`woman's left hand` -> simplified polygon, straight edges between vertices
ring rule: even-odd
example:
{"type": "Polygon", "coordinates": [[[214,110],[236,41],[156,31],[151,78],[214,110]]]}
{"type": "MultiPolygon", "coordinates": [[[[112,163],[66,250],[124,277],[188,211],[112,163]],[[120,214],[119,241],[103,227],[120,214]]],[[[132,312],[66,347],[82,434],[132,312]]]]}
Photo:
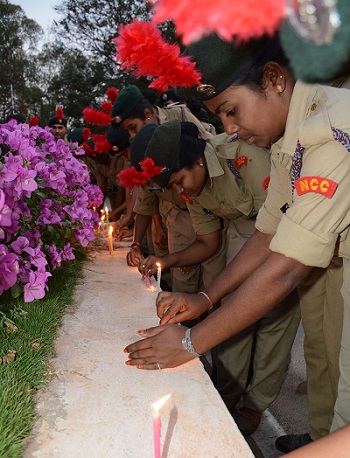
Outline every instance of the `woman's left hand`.
{"type": "Polygon", "coordinates": [[[185,335],[186,327],[177,325],[170,324],[151,328],[144,330],[138,331],[138,334],[143,337],[143,340],[138,341],[127,346],[124,350],[125,353],[129,353],[129,358],[125,364],[135,366],[139,369],[152,370],[156,370],[178,366],[194,358],[194,355],[183,349],[182,344],[182,340],[185,335]]]}

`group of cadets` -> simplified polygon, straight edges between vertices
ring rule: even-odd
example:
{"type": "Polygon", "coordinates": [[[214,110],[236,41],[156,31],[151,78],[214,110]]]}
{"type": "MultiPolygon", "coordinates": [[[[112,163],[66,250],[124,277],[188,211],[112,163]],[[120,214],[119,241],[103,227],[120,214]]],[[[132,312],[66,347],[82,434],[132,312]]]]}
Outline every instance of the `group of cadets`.
{"type": "MultiPolygon", "coordinates": [[[[252,98],[254,72],[238,75],[245,58],[232,52],[232,46],[214,36],[205,38],[187,49],[203,75],[203,82],[214,91],[196,99],[182,97],[172,89],[155,98],[134,85],[125,86],[114,100],[102,150],[84,129],[67,130],[67,122],[62,112],[50,119],[48,124],[56,140],[79,143],[86,153],[84,158],[92,179],[101,189],[111,206],[110,219],[117,222],[117,236],[132,238],[126,261],[129,266],[137,266],[142,275],[156,275],[158,263],[162,268],[162,292],[156,301],[161,325],[182,323],[185,327],[198,329],[194,344],[187,330],[181,345],[193,356],[195,346],[205,350],[213,381],[244,436],[252,434],[259,426],[262,414],[277,397],[287,368],[291,349],[301,317],[305,332],[305,352],[310,430],[304,434],[283,436],[276,441],[278,450],[288,453],[320,438],[349,423],[349,392],[347,322],[349,313],[345,313],[343,332],[344,297],[350,297],[348,284],[343,283],[343,258],[349,259],[347,228],[349,224],[349,204],[342,203],[344,218],[330,211],[331,200],[338,187],[338,194],[342,193],[343,169],[338,164],[349,144],[348,136],[349,124],[341,112],[350,98],[346,90],[328,87],[306,86],[295,79],[273,38],[268,52],[258,52],[260,60],[266,55],[263,77],[271,98],[265,102],[265,118],[260,120],[273,135],[270,142],[259,142],[256,125],[242,127],[238,121],[240,93],[231,107],[229,86],[237,80],[238,88],[250,88],[242,106],[252,98]],[[228,311],[241,295],[252,298],[251,312],[241,309],[241,316],[228,311]],[[155,171],[141,185],[139,180],[145,159],[151,159],[155,171]],[[275,296],[261,284],[261,298],[254,288],[266,274],[267,289],[274,280],[275,296]],[[210,49],[218,55],[216,73],[205,59],[210,49]],[[260,265],[265,265],[281,275],[270,279],[268,269],[254,277],[260,265]],[[121,172],[134,168],[133,180],[126,185],[121,172]],[[218,114],[217,123],[218,134],[209,120],[209,110],[218,114]],[[315,189],[321,180],[335,185],[331,194],[326,187],[315,189]],[[217,325],[230,315],[236,324],[217,325]],[[327,118],[331,125],[332,138],[327,138],[327,118]],[[268,115],[275,116],[277,124],[269,126],[268,115]],[[324,151],[327,141],[331,152],[328,157],[324,151]],[[241,139],[239,135],[245,127],[248,133],[241,139]],[[255,279],[252,286],[245,286],[251,277],[255,279]],[[229,81],[223,81],[230,67],[229,81]],[[338,180],[327,181],[327,174],[338,180]],[[275,96],[273,111],[268,111],[275,96]],[[329,252],[334,241],[336,251],[329,252]],[[335,241],[340,232],[340,243],[335,241]]],[[[130,364],[150,369],[175,366],[184,361],[158,350],[151,334],[141,343],[129,345],[130,364]],[[158,358],[149,366],[133,353],[137,349],[146,351],[148,339],[158,358]]],[[[175,336],[178,328],[169,328],[163,333],[176,347],[175,336]]],[[[347,86],[344,78],[334,82],[332,86],[347,86]]],[[[250,105],[251,120],[258,107],[250,105]]]]}

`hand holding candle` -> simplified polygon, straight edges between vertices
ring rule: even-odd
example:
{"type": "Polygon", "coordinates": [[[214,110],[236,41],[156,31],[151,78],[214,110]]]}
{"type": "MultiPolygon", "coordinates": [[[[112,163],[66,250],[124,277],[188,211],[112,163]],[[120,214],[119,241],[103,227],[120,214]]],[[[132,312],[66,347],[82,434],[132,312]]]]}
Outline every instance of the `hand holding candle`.
{"type": "Polygon", "coordinates": [[[152,407],[154,411],[153,414],[153,425],[154,447],[154,457],[157,458],[161,458],[161,446],[160,442],[161,432],[161,419],[159,411],[171,396],[171,392],[169,394],[165,396],[158,401],[152,404],[152,407]]]}

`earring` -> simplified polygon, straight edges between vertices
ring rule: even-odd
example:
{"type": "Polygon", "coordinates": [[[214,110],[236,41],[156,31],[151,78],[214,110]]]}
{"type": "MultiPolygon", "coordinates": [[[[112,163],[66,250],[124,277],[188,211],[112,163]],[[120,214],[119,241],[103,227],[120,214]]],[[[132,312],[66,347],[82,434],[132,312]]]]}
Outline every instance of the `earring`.
{"type": "Polygon", "coordinates": [[[149,116],[148,115],[147,120],[150,120],[152,118],[149,116]]]}
{"type": "Polygon", "coordinates": [[[201,162],[200,164],[199,162],[199,166],[202,167],[205,165],[201,162]]]}
{"type": "Polygon", "coordinates": [[[284,92],[283,91],[283,89],[281,85],[276,85],[277,91],[280,93],[284,92]]]}

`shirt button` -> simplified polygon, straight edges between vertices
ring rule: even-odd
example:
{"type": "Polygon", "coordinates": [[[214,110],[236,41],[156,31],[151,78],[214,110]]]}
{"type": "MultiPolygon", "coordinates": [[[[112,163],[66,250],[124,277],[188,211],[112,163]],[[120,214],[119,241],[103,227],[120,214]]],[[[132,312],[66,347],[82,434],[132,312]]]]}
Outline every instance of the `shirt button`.
{"type": "Polygon", "coordinates": [[[311,111],[315,111],[317,107],[317,104],[316,103],[312,103],[311,108],[310,106],[311,111]]]}

